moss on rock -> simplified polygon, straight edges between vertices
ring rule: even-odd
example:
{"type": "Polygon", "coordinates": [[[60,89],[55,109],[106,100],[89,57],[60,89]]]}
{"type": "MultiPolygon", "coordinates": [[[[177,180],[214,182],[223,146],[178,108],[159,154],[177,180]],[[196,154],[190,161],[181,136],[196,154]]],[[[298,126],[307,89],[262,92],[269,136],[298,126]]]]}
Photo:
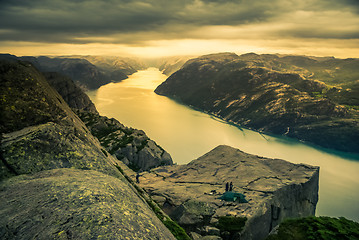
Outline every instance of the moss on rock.
{"type": "Polygon", "coordinates": [[[354,240],[359,239],[359,223],[347,219],[343,217],[339,218],[328,217],[322,216],[323,217],[318,217],[310,216],[312,217],[293,219],[289,219],[280,224],[276,234],[270,235],[266,240],[288,240],[286,239],[299,240],[316,239],[320,240],[322,239],[339,240],[354,240]]]}

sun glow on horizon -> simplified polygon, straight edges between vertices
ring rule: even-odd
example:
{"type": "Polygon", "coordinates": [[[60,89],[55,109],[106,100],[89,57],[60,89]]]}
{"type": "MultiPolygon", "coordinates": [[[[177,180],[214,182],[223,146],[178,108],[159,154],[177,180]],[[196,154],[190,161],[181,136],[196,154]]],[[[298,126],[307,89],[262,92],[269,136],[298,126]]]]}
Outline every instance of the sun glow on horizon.
{"type": "Polygon", "coordinates": [[[356,39],[348,40],[327,40],[323,41],[316,39],[305,39],[305,41],[294,39],[264,39],[255,40],[231,39],[227,40],[219,39],[176,39],[172,40],[167,40],[149,41],[141,45],[112,44],[108,43],[71,44],[65,43],[47,43],[17,42],[14,45],[11,41],[4,45],[0,46],[0,53],[7,53],[19,56],[36,56],[45,55],[50,56],[79,55],[92,55],[115,56],[129,57],[150,58],[189,55],[194,56],[222,52],[234,52],[238,54],[253,52],[260,54],[287,54],[317,56],[333,56],[339,58],[355,58],[359,57],[359,48],[356,47],[357,43],[356,39]]]}

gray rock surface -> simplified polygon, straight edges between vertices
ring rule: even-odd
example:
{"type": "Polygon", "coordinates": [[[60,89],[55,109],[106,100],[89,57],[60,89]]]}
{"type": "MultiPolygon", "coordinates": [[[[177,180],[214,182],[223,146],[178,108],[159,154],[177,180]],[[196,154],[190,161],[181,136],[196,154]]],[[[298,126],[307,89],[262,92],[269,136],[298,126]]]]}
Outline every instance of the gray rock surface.
{"type": "Polygon", "coordinates": [[[41,73],[28,63],[14,61],[10,62],[0,61],[1,124],[0,173],[0,239],[163,239],[176,239],[150,209],[146,202],[116,167],[119,161],[111,156],[100,144],[97,138],[93,136],[86,126],[70,108],[63,99],[48,83],[41,73]]]}
{"type": "Polygon", "coordinates": [[[141,170],[148,170],[151,168],[166,165],[172,165],[173,163],[172,159],[169,153],[167,152],[147,136],[144,131],[127,127],[122,124],[115,119],[111,119],[97,114],[93,114],[89,112],[80,111],[77,113],[91,131],[93,135],[97,137],[101,143],[103,147],[117,158],[136,171],[141,170]]]}
{"type": "Polygon", "coordinates": [[[58,73],[53,72],[44,73],[46,79],[55,90],[59,93],[69,106],[72,109],[88,111],[94,113],[98,113],[95,106],[87,95],[83,92],[81,88],[76,85],[71,79],[65,76],[58,73]]]}
{"type": "Polygon", "coordinates": [[[48,171],[44,171],[31,175],[23,175],[9,179],[0,183],[0,239],[6,239],[167,239],[175,239],[169,231],[149,208],[126,183],[114,177],[90,170],[66,169],[57,169],[48,171]]]}
{"type": "Polygon", "coordinates": [[[220,230],[218,228],[209,226],[206,226],[204,229],[204,235],[210,235],[219,236],[220,234],[220,230]]]}
{"type": "Polygon", "coordinates": [[[94,105],[87,95],[70,79],[57,73],[45,73],[45,77],[50,84],[62,97],[71,108],[77,112],[80,117],[84,120],[88,128],[98,137],[99,137],[104,147],[118,158],[133,168],[145,170],[162,165],[168,165],[172,164],[172,159],[170,155],[153,141],[154,140],[149,139],[143,131],[126,127],[116,120],[107,118],[99,115],[94,105]],[[110,128],[114,131],[112,133],[110,128]]]}
{"type": "Polygon", "coordinates": [[[16,174],[28,174],[50,169],[63,168],[92,169],[97,170],[115,176],[119,176],[118,170],[113,165],[114,159],[111,158],[100,145],[98,141],[89,133],[74,127],[65,126],[51,122],[47,123],[25,128],[15,132],[4,134],[1,146],[3,153],[3,157],[6,162],[16,174]]]}
{"type": "Polygon", "coordinates": [[[0,90],[3,97],[1,100],[2,116],[1,121],[2,143],[1,141],[2,161],[0,179],[13,175],[29,173],[58,168],[66,168],[95,169],[114,176],[119,176],[117,169],[113,165],[114,160],[101,146],[98,140],[94,137],[79,118],[69,107],[60,95],[51,87],[42,74],[30,64],[22,62],[16,63],[5,62],[0,64],[0,74],[2,81],[0,90]]]}
{"type": "Polygon", "coordinates": [[[197,226],[195,227],[205,224],[209,224],[211,216],[215,214],[215,209],[205,202],[192,200],[188,200],[175,209],[171,214],[173,219],[177,221],[180,225],[185,226],[197,226]]]}
{"type": "Polygon", "coordinates": [[[222,238],[218,236],[212,236],[208,235],[210,236],[205,236],[200,238],[200,240],[222,240],[222,238]]]}
{"type": "Polygon", "coordinates": [[[142,174],[140,184],[155,199],[165,212],[177,220],[186,230],[203,234],[203,229],[207,226],[217,226],[219,217],[228,215],[238,217],[247,217],[246,225],[240,235],[241,239],[264,239],[274,227],[286,218],[301,217],[315,214],[316,205],[318,200],[318,190],[319,168],[301,164],[294,164],[280,159],[270,159],[248,154],[228,146],[219,146],[208,153],[186,165],[177,165],[160,167],[142,174]],[[229,202],[218,199],[224,193],[226,182],[233,182],[234,191],[245,194],[249,203],[229,202]]]}

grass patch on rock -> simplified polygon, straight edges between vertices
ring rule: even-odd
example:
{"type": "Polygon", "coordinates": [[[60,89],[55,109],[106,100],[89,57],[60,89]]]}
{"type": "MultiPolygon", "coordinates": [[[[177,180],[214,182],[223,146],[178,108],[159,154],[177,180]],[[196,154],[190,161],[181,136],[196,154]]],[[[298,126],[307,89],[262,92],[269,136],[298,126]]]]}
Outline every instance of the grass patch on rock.
{"type": "Polygon", "coordinates": [[[221,216],[220,218],[219,216],[217,227],[222,231],[220,232],[224,232],[226,231],[232,233],[237,232],[241,232],[246,223],[247,219],[246,217],[242,217],[226,216],[221,216]]]}
{"type": "Polygon", "coordinates": [[[310,216],[310,217],[295,219],[289,219],[281,223],[276,234],[268,236],[267,240],[285,240],[289,239],[296,240],[314,240],[318,239],[322,240],[334,240],[338,239],[343,240],[354,240],[359,239],[359,223],[347,219],[343,217],[338,218],[326,217],[325,216],[319,217],[310,216]]]}

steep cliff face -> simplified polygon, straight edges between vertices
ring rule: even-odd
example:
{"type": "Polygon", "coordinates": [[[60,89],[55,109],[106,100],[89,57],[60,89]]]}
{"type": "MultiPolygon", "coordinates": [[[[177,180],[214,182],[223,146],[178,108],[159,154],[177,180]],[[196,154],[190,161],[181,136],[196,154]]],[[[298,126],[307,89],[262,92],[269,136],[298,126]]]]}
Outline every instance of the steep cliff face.
{"type": "Polygon", "coordinates": [[[87,95],[83,92],[81,88],[74,84],[74,82],[69,78],[58,73],[52,72],[43,73],[46,79],[50,84],[63,98],[70,108],[74,109],[87,111],[93,113],[98,113],[95,106],[87,95]]]}
{"type": "Polygon", "coordinates": [[[153,140],[149,139],[143,131],[126,127],[116,120],[99,115],[94,105],[86,94],[78,87],[74,84],[72,80],[57,73],[44,73],[47,80],[51,85],[63,98],[67,103],[78,115],[90,130],[93,135],[99,139],[102,146],[114,156],[135,170],[148,170],[151,168],[163,165],[169,165],[173,164],[170,154],[156,144],[153,140]]]}
{"type": "Polygon", "coordinates": [[[109,153],[114,155],[118,159],[122,161],[131,168],[136,171],[143,170],[148,170],[152,168],[164,165],[172,165],[173,163],[171,156],[162,148],[152,140],[148,138],[144,131],[126,127],[115,119],[110,119],[106,117],[91,113],[82,111],[78,111],[79,116],[91,131],[93,135],[97,137],[102,145],[109,153]]]}
{"type": "Polygon", "coordinates": [[[83,169],[95,169],[113,175],[118,175],[116,168],[110,163],[111,159],[106,159],[102,148],[96,138],[92,136],[90,132],[82,121],[71,110],[60,95],[50,86],[42,74],[28,63],[22,62],[16,63],[2,62],[0,66],[0,72],[2,81],[1,90],[1,103],[2,113],[1,124],[2,142],[1,147],[3,159],[2,177],[10,173],[17,174],[23,174],[63,167],[68,168],[73,167],[83,169]]]}
{"type": "Polygon", "coordinates": [[[0,73],[1,83],[0,90],[1,122],[0,201],[0,239],[85,239],[104,238],[127,239],[175,239],[169,231],[161,222],[145,202],[117,169],[118,160],[114,158],[102,147],[97,139],[90,132],[85,125],[70,108],[59,94],[49,85],[44,76],[29,63],[19,62],[8,62],[0,61],[0,73]]]}
{"type": "Polygon", "coordinates": [[[154,169],[149,173],[141,174],[140,184],[164,210],[168,214],[178,221],[187,231],[203,235],[216,235],[228,239],[264,239],[270,232],[277,225],[284,219],[314,215],[318,198],[319,168],[301,164],[294,164],[278,159],[269,159],[248,154],[228,146],[219,146],[208,153],[186,165],[178,165],[161,167],[154,169]],[[219,224],[225,216],[231,216],[235,219],[246,221],[243,230],[229,232],[219,224]],[[226,182],[232,182],[235,192],[244,194],[247,202],[240,200],[240,196],[227,201],[219,199],[225,192],[225,186],[226,182]]]}
{"type": "MultiPolygon", "coordinates": [[[[184,65],[182,69],[173,74],[154,91],[158,94],[168,96],[205,111],[231,122],[260,131],[287,136],[314,143],[321,146],[351,152],[358,152],[359,138],[359,112],[357,108],[359,104],[355,99],[350,97],[356,89],[354,81],[350,86],[353,88],[343,91],[330,87],[323,82],[310,78],[305,73],[310,70],[300,68],[295,65],[291,65],[277,56],[249,54],[240,56],[230,53],[203,56],[190,60],[184,65]],[[353,106],[342,105],[350,102],[353,106]],[[299,74],[294,70],[298,69],[299,74]]],[[[336,81],[332,77],[331,82],[336,81]]],[[[352,77],[347,81],[353,81],[352,77]]]]}

